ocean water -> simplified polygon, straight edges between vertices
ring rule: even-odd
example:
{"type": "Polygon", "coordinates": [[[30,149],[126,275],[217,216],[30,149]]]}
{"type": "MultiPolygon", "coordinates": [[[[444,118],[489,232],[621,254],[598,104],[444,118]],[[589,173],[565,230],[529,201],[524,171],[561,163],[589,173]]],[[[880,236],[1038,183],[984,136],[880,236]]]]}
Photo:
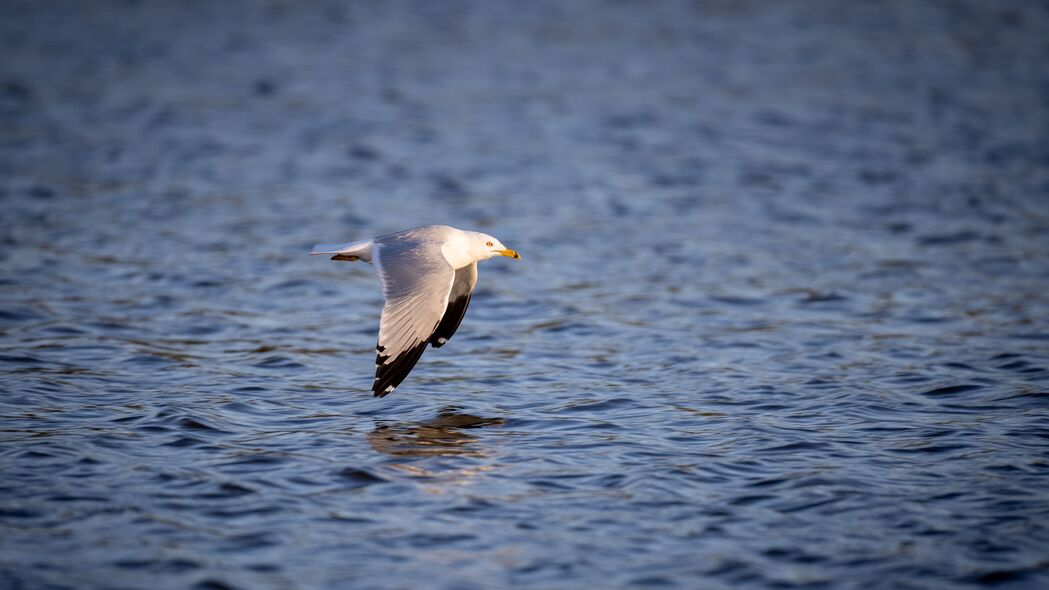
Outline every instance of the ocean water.
{"type": "Polygon", "coordinates": [[[0,12],[0,347],[0,588],[1043,588],[1049,586],[1049,46],[1049,10],[1035,2],[899,2],[6,2],[0,12]],[[305,256],[313,242],[351,241],[431,222],[494,233],[524,259],[485,261],[468,315],[448,346],[428,352],[397,392],[381,400],[369,396],[381,295],[371,267],[305,256]]]}

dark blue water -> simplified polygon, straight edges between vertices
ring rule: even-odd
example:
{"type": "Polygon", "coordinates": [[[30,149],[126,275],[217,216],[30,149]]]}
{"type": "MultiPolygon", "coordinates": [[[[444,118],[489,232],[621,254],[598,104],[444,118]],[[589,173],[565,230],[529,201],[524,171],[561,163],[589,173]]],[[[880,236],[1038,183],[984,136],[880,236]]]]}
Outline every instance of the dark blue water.
{"type": "Polygon", "coordinates": [[[392,2],[6,2],[0,12],[0,372],[0,588],[37,588],[1043,588],[1049,584],[1049,16],[1042,2],[845,2],[392,2]],[[495,234],[525,260],[484,262],[471,310],[453,341],[427,353],[402,387],[381,401],[368,396],[381,296],[371,268],[304,256],[314,242],[350,241],[425,223],[445,223],[495,234]]]}

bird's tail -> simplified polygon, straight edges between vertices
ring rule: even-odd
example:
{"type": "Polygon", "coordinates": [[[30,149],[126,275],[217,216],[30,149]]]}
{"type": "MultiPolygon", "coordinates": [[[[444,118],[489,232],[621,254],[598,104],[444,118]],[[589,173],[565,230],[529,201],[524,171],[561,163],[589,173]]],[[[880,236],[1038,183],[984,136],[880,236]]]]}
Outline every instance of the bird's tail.
{"type": "Polygon", "coordinates": [[[315,245],[309,255],[334,255],[332,259],[350,260],[355,259],[359,259],[370,262],[371,258],[371,253],[372,241],[366,241],[341,244],[319,244],[315,245]]]}

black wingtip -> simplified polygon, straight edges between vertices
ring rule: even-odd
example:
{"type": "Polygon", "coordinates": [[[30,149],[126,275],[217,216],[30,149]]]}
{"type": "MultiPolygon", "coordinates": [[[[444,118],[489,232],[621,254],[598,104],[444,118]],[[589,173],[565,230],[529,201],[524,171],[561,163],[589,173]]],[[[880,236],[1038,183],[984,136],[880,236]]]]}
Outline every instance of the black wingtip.
{"type": "Polygon", "coordinates": [[[426,347],[428,341],[417,341],[413,347],[403,352],[389,364],[385,362],[389,357],[383,354],[384,349],[377,345],[376,368],[376,374],[372,389],[374,397],[383,397],[393,391],[404,379],[416,364],[426,347]]]}
{"type": "Polygon", "coordinates": [[[465,314],[470,302],[471,293],[457,298],[448,303],[444,314],[441,321],[435,329],[429,340],[432,347],[439,348],[445,344],[456,332],[465,314]]]}

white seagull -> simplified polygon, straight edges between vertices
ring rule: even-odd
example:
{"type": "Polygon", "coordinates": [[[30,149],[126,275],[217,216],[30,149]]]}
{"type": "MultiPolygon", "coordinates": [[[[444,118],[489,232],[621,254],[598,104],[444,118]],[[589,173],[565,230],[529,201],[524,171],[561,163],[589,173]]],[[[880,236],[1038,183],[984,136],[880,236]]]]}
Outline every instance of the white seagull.
{"type": "Polygon", "coordinates": [[[372,388],[375,397],[382,397],[390,393],[401,383],[418,361],[428,344],[439,348],[454,334],[466,312],[477,278],[477,261],[491,258],[497,255],[520,259],[518,252],[507,248],[495,237],[479,232],[465,231],[442,225],[431,225],[383,235],[370,240],[344,244],[317,244],[310,255],[331,255],[332,260],[354,261],[361,260],[373,264],[377,272],[385,299],[378,334],[375,378],[372,388]]]}

